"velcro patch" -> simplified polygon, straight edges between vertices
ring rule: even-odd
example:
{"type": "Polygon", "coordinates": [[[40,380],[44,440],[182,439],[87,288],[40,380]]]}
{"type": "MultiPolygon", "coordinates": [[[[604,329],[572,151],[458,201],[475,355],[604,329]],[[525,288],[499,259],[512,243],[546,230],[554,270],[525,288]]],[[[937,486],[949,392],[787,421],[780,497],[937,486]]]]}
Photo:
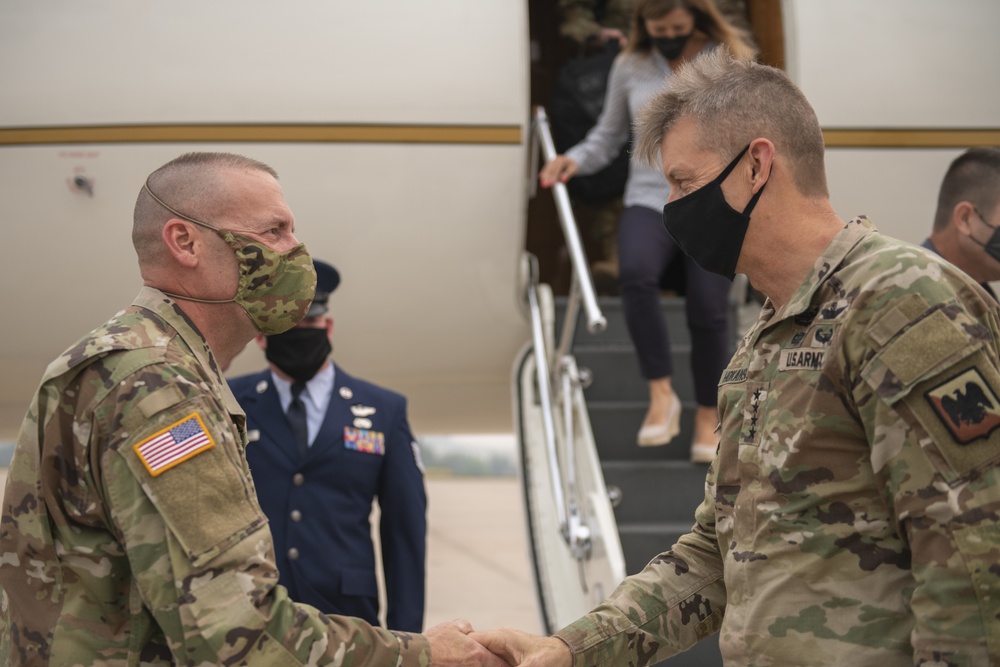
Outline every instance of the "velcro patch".
{"type": "Polygon", "coordinates": [[[868,334],[879,346],[883,346],[887,343],[906,326],[913,322],[930,308],[926,300],[919,293],[910,293],[897,302],[894,306],[881,315],[870,328],[868,334]]]}
{"type": "Polygon", "coordinates": [[[150,419],[158,413],[183,401],[185,397],[179,388],[176,385],[172,384],[164,387],[151,394],[139,402],[137,406],[146,419],[150,419]]]}
{"type": "Polygon", "coordinates": [[[384,455],[385,451],[384,442],[384,434],[381,432],[345,427],[344,432],[344,448],[364,453],[380,455],[384,455]]]}
{"type": "Polygon", "coordinates": [[[957,353],[968,348],[970,340],[968,336],[939,309],[895,338],[889,347],[881,355],[884,362],[903,385],[909,385],[957,353]]]}
{"type": "Polygon", "coordinates": [[[966,445],[980,438],[987,438],[992,431],[1000,427],[1000,402],[993,390],[976,367],[971,367],[933,387],[924,394],[942,422],[959,445],[966,445]]]}
{"type": "Polygon", "coordinates": [[[167,470],[213,447],[215,443],[205,427],[198,413],[192,413],[134,446],[134,450],[150,474],[155,477],[167,470]]]}

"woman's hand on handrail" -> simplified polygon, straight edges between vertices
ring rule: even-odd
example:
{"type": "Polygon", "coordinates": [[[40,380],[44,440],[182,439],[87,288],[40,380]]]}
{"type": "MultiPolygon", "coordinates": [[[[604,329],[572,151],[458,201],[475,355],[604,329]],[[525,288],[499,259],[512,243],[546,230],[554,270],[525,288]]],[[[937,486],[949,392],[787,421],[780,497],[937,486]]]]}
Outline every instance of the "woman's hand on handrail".
{"type": "Polygon", "coordinates": [[[564,155],[558,155],[553,159],[545,164],[539,174],[540,185],[544,188],[549,188],[557,182],[565,183],[576,174],[578,167],[577,163],[573,160],[564,155]]]}

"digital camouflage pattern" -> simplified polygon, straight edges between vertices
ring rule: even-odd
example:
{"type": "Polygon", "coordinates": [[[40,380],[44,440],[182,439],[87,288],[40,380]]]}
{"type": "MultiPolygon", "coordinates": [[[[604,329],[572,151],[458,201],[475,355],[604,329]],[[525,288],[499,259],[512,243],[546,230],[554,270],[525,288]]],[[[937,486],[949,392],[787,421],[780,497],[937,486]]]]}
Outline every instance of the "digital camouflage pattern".
{"type": "Polygon", "coordinates": [[[430,649],[425,637],[383,630],[349,617],[326,617],[314,608],[292,602],[277,581],[271,535],[257,502],[244,456],[245,420],[205,342],[176,305],[157,290],[144,288],[132,306],[80,341],[49,366],[22,428],[8,475],[0,533],[0,661],[5,667],[211,665],[344,665],[428,666],[430,649]],[[198,415],[212,444],[153,476],[134,447],[191,415],[198,415]]]}
{"type": "Polygon", "coordinates": [[[619,587],[599,608],[557,633],[574,650],[574,665],[645,665],[682,651],[717,630],[726,665],[868,665],[983,666],[1000,664],[1000,361],[997,344],[1000,331],[996,302],[968,277],[929,252],[879,235],[865,218],[857,218],[838,234],[789,303],[776,312],[768,300],[720,380],[721,442],[692,531],[619,587]]]}

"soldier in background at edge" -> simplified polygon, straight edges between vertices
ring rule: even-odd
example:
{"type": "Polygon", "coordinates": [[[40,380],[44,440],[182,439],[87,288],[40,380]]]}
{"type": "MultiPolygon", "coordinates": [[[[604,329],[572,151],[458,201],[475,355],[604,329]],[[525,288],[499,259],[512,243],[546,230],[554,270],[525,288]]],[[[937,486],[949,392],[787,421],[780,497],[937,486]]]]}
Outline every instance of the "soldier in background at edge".
{"type": "Polygon", "coordinates": [[[938,203],[931,235],[923,242],[922,246],[937,253],[968,274],[996,299],[995,294],[988,283],[1000,279],[1000,165],[1000,147],[975,147],[967,150],[952,162],[943,179],[939,192],[938,203]]]}

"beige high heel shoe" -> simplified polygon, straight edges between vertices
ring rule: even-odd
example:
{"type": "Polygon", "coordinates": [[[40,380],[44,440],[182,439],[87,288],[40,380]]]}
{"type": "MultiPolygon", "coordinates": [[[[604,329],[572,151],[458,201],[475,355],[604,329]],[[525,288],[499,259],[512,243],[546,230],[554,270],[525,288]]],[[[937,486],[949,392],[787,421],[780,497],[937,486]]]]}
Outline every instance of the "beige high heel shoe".
{"type": "Polygon", "coordinates": [[[639,430],[637,437],[637,444],[644,447],[651,446],[662,446],[668,444],[680,431],[680,419],[682,408],[680,399],[674,394],[667,413],[666,423],[646,425],[639,430]]]}

